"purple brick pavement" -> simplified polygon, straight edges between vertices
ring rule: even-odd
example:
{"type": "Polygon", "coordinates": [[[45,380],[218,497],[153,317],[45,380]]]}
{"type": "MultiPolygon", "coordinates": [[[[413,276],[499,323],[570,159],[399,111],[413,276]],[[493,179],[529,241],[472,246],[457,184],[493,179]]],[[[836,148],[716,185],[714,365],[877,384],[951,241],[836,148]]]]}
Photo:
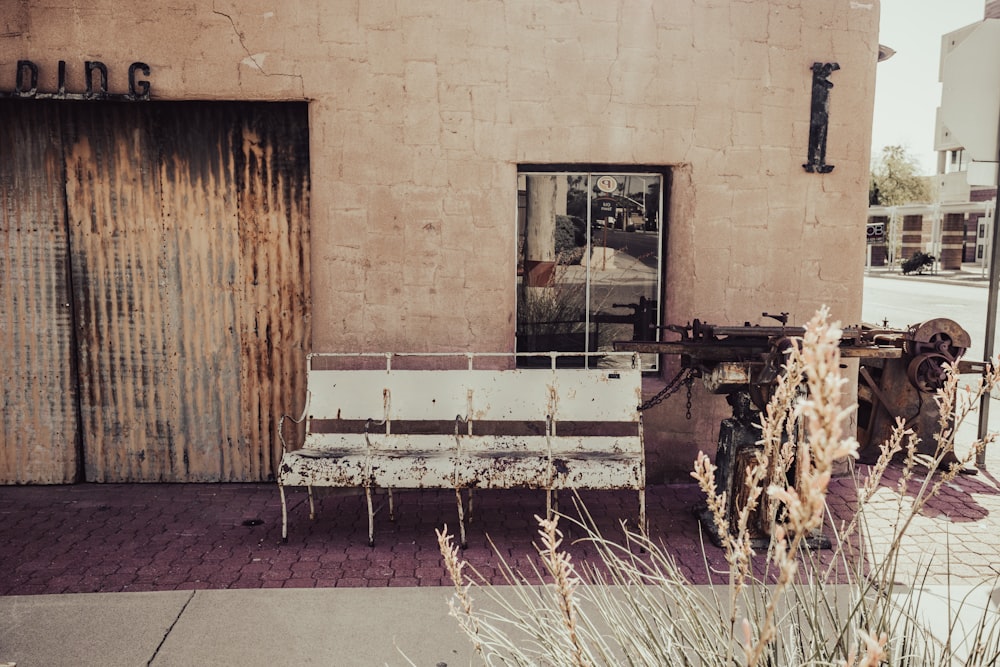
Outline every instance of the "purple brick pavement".
{"type": "MultiPolygon", "coordinates": [[[[433,531],[446,524],[454,531],[457,522],[453,491],[397,491],[395,523],[388,520],[384,494],[377,495],[376,546],[369,549],[363,496],[353,490],[318,490],[316,522],[309,522],[305,490],[289,489],[290,520],[289,543],[281,544],[280,502],[275,484],[85,484],[68,486],[0,486],[0,595],[247,588],[431,586],[449,585],[433,531]]],[[[520,572],[531,572],[538,532],[533,516],[544,511],[545,495],[537,490],[477,491],[474,522],[468,527],[469,547],[462,555],[491,581],[503,583],[499,559],[490,538],[505,560],[520,572]]],[[[693,583],[707,582],[706,566],[724,569],[723,553],[708,542],[703,551],[699,525],[690,510],[702,497],[694,484],[651,485],[646,494],[651,535],[663,542],[693,583]]],[[[945,534],[941,524],[962,525],[963,530],[982,531],[998,495],[992,476],[960,477],[915,522],[919,537],[945,534]]],[[[623,491],[584,492],[580,496],[605,536],[618,536],[618,517],[634,518],[637,506],[636,493],[623,491]]],[[[831,511],[841,520],[850,513],[855,497],[851,479],[834,479],[831,490],[831,511]]],[[[894,521],[896,471],[891,473],[881,489],[887,522],[894,521]]],[[[997,552],[994,546],[973,553],[966,564],[969,575],[980,573],[997,552]]],[[[582,542],[569,546],[576,562],[596,559],[594,548],[582,542]]]]}

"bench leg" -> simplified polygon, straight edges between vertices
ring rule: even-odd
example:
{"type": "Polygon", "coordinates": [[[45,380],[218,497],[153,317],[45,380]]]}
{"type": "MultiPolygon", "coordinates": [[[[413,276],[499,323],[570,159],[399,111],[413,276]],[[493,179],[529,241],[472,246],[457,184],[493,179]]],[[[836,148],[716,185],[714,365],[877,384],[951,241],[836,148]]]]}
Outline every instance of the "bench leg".
{"type": "Polygon", "coordinates": [[[315,519],[315,508],[313,492],[311,484],[307,488],[309,503],[310,510],[309,517],[311,521],[315,519]]]}
{"type": "Polygon", "coordinates": [[[279,484],[279,490],[282,506],[282,543],[287,543],[288,540],[287,535],[287,526],[288,520],[286,499],[283,485],[279,484]]]}
{"type": "Polygon", "coordinates": [[[387,489],[388,495],[388,501],[389,515],[390,521],[395,521],[394,506],[394,500],[393,491],[391,487],[387,489]]]}
{"type": "Polygon", "coordinates": [[[468,491],[467,510],[468,523],[472,524],[473,520],[473,506],[473,489],[469,487],[468,491]]]}
{"type": "Polygon", "coordinates": [[[464,521],[465,515],[462,497],[460,488],[456,487],[455,492],[456,490],[457,505],[460,534],[460,542],[462,550],[467,548],[467,540],[464,521]]]}
{"type": "Polygon", "coordinates": [[[551,520],[554,512],[558,512],[558,490],[546,489],[546,519],[551,520]]]}
{"type": "Polygon", "coordinates": [[[369,539],[368,543],[370,547],[374,547],[374,515],[372,499],[371,487],[366,484],[365,489],[367,503],[368,515],[369,539]]]}
{"type": "Polygon", "coordinates": [[[648,535],[648,528],[646,516],[645,488],[639,490],[639,529],[641,534],[645,536],[648,535]]]}

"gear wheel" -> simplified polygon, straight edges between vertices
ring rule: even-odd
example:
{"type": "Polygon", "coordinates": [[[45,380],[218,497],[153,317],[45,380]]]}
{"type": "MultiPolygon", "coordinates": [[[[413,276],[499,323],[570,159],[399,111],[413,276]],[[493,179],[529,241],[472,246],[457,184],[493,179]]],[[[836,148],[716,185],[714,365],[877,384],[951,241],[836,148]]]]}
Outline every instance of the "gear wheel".
{"type": "Polygon", "coordinates": [[[920,391],[926,393],[932,393],[942,388],[946,379],[945,364],[953,363],[953,359],[944,354],[936,353],[924,353],[916,356],[911,360],[907,368],[907,376],[910,382],[920,391]]]}

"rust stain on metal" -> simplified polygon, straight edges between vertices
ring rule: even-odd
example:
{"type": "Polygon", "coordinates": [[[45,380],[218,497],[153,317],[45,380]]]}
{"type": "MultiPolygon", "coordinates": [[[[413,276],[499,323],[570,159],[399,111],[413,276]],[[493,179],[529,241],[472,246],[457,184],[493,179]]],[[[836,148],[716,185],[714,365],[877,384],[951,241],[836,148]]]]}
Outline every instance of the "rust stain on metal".
{"type": "Polygon", "coordinates": [[[63,169],[58,132],[42,132],[38,129],[57,125],[57,109],[51,104],[27,105],[12,101],[0,101],[0,203],[0,394],[4,407],[0,433],[0,483],[64,483],[76,481],[78,462],[77,402],[70,340],[72,334],[68,271],[67,236],[64,218],[63,169]]]}
{"type": "MultiPolygon", "coordinates": [[[[61,341],[63,355],[79,366],[70,391],[47,387],[43,392],[68,409],[78,403],[84,477],[91,481],[258,481],[273,479],[280,453],[276,430],[277,416],[305,400],[304,352],[309,348],[308,164],[306,107],[300,104],[160,103],[147,105],[63,103],[26,134],[58,137],[49,179],[59,185],[58,208],[68,235],[64,253],[73,319],[61,341]]],[[[20,347],[8,367],[29,367],[48,376],[74,365],[50,359],[39,365],[40,342],[20,347]]],[[[42,445],[55,460],[77,449],[55,439],[42,445]]],[[[6,290],[3,298],[39,302],[38,290],[10,297],[6,290]]],[[[5,208],[4,229],[25,220],[26,214],[7,215],[5,208]]],[[[15,182],[18,197],[38,186],[15,182]]],[[[4,456],[21,447],[4,446],[4,456]]]]}

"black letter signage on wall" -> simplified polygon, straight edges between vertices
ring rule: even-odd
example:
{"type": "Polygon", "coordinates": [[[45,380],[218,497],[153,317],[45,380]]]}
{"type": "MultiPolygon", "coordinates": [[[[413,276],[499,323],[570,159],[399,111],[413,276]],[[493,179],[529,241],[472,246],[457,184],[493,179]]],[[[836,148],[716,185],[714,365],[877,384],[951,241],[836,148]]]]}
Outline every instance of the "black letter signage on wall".
{"type": "Polygon", "coordinates": [[[36,94],[37,90],[38,74],[39,70],[36,64],[29,60],[18,60],[17,65],[15,89],[15,93],[22,96],[30,96],[36,94]],[[24,75],[27,71],[30,82],[26,90],[25,87],[24,75]]]}
{"type": "Polygon", "coordinates": [[[104,97],[108,94],[108,73],[107,68],[101,61],[85,61],[86,96],[91,97],[97,96],[104,97]],[[93,85],[93,74],[95,70],[100,73],[99,88],[98,92],[94,94],[93,85]]]}
{"type": "Polygon", "coordinates": [[[0,98],[45,99],[98,100],[148,101],[150,97],[150,81],[136,78],[138,73],[147,78],[151,72],[150,66],[142,62],[133,62],[128,69],[128,92],[124,94],[114,94],[109,92],[109,69],[102,61],[84,61],[84,71],[85,92],[79,93],[67,92],[66,87],[67,74],[65,61],[58,61],[58,76],[56,92],[38,92],[39,66],[31,60],[23,59],[17,61],[14,91],[8,92],[0,91],[0,98]]]}
{"type": "Polygon", "coordinates": [[[145,76],[149,76],[151,71],[149,66],[142,62],[135,62],[130,65],[128,72],[129,90],[129,94],[136,99],[149,100],[150,83],[145,80],[136,81],[136,72],[139,71],[145,76]]]}
{"type": "Polygon", "coordinates": [[[828,173],[835,169],[833,165],[825,164],[829,116],[829,102],[830,90],[833,86],[828,77],[835,71],[840,69],[839,64],[834,62],[828,63],[813,63],[811,110],[807,163],[802,166],[809,173],[828,173]]]}

